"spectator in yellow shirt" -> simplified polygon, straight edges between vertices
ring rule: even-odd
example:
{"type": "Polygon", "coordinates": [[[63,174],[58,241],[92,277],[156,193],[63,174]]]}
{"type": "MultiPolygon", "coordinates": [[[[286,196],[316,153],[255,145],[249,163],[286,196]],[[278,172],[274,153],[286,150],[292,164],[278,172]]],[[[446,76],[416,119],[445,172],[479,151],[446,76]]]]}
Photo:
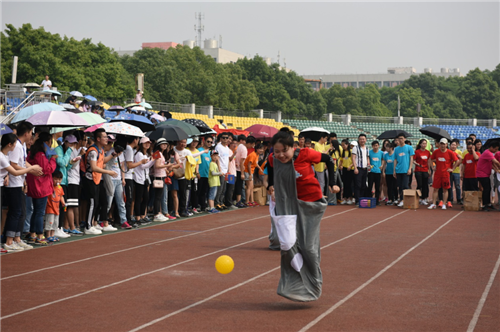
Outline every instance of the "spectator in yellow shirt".
{"type": "MultiPolygon", "coordinates": [[[[317,163],[319,164],[314,164],[314,168],[316,175],[317,178],[321,188],[322,192],[325,192],[325,176],[326,164],[324,163],[317,163]]],[[[329,149],[329,145],[326,144],[326,143],[328,139],[328,133],[323,133],[318,142],[315,142],[314,146],[314,150],[319,152],[323,154],[327,154],[329,149]]]]}

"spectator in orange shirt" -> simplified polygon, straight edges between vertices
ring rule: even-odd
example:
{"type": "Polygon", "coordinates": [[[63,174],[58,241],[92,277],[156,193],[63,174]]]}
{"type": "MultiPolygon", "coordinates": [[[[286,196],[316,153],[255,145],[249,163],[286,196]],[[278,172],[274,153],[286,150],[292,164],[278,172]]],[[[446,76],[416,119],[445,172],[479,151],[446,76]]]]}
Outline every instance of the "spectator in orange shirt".
{"type": "Polygon", "coordinates": [[[55,230],[57,230],[59,225],[59,211],[60,213],[59,205],[65,206],[65,202],[63,197],[64,193],[63,189],[60,184],[62,180],[63,176],[60,171],[56,171],[52,173],[53,187],[53,191],[52,195],[48,196],[45,214],[45,236],[49,242],[56,242],[60,239],[54,236],[55,230]]]}
{"type": "Polygon", "coordinates": [[[254,201],[253,190],[253,174],[257,166],[262,173],[262,170],[258,164],[259,156],[263,154],[264,150],[263,146],[260,143],[255,146],[255,150],[251,153],[248,156],[245,160],[244,164],[245,168],[245,178],[246,190],[247,206],[254,206],[259,205],[254,201]]]}

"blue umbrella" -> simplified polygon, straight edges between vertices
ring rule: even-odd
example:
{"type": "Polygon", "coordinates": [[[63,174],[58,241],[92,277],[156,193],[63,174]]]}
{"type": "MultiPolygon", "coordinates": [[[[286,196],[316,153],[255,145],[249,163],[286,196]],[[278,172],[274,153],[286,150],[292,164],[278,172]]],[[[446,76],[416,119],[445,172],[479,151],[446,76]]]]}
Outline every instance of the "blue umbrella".
{"type": "Polygon", "coordinates": [[[13,132],[11,128],[10,128],[4,124],[1,124],[0,127],[0,135],[8,134],[13,132]]]}
{"type": "Polygon", "coordinates": [[[45,103],[41,103],[26,107],[20,110],[16,115],[12,121],[12,123],[15,123],[20,122],[27,119],[33,115],[40,112],[49,111],[63,111],[66,109],[65,108],[59,105],[53,103],[47,102],[45,103]]]}
{"type": "Polygon", "coordinates": [[[45,94],[51,94],[59,96],[63,96],[62,95],[60,92],[52,90],[43,90],[42,92],[45,94]]]}
{"type": "Polygon", "coordinates": [[[94,97],[90,95],[85,95],[84,98],[90,101],[96,101],[98,100],[94,97]]]}
{"type": "Polygon", "coordinates": [[[146,132],[153,131],[155,128],[154,124],[147,118],[143,116],[134,114],[130,114],[126,113],[127,114],[120,114],[120,117],[118,118],[111,119],[110,122],[112,122],[121,121],[135,126],[140,128],[143,132],[146,132]]]}

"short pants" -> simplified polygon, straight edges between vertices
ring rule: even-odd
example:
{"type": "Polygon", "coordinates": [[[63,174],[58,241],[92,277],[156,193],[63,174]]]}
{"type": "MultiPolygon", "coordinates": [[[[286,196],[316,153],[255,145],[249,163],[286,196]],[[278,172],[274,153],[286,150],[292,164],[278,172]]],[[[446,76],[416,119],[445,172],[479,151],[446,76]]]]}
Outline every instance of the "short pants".
{"type": "Polygon", "coordinates": [[[448,175],[447,177],[439,176],[436,174],[435,174],[432,185],[433,188],[438,189],[451,189],[450,178],[448,175]]]}

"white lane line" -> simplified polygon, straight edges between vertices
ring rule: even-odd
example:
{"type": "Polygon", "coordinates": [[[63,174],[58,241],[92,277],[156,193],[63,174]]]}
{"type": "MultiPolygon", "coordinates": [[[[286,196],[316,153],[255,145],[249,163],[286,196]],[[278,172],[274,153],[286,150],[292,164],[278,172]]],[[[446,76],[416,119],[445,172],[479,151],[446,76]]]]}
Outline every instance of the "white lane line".
{"type": "Polygon", "coordinates": [[[116,251],[111,252],[82,259],[60,264],[39,269],[14,275],[2,278],[0,278],[0,282],[1,281],[40,272],[52,269],[70,265],[87,261],[120,253],[125,252],[132,250],[157,244],[171,241],[181,239],[187,237],[205,233],[229,227],[237,225],[265,217],[269,217],[269,215],[266,215],[254,218],[214,228],[209,229],[204,231],[199,231],[197,232],[166,239],[148,243],[116,251]]]}
{"type": "MultiPolygon", "coordinates": [[[[27,309],[8,315],[0,317],[0,320],[2,320],[28,312],[54,304],[85,295],[104,289],[143,277],[152,274],[174,267],[187,263],[234,248],[257,241],[268,238],[268,235],[261,237],[219,250],[214,251],[197,257],[173,264],[168,266],[144,273],[116,282],[93,289],[77,294],[57,300],[40,305],[27,309]]],[[[342,214],[351,211],[356,209],[351,209],[332,215],[333,216],[342,214]]]]}
{"type": "Polygon", "coordinates": [[[429,239],[463,212],[463,210],[438,228],[428,236],[400,256],[390,264],[380,271],[374,276],[360,286],[344,298],[331,307],[326,311],[308,324],[298,332],[305,332],[307,331],[347,301],[358,293],[392,267],[400,261],[418,247],[429,239]]]}
{"type": "Polygon", "coordinates": [[[480,300],[477,307],[473,317],[468,327],[467,332],[473,332],[477,323],[478,319],[486,300],[493,283],[497,273],[500,266],[500,254],[499,257],[492,272],[490,276],[490,278],[487,284],[480,300]]]}
{"type": "MultiPolygon", "coordinates": [[[[134,329],[128,332],[135,332],[150,326],[168,318],[204,303],[210,300],[226,293],[231,290],[233,290],[249,283],[274,271],[280,269],[280,265],[279,267],[274,268],[259,275],[241,283],[213,295],[205,299],[199,301],[183,308],[154,320],[140,326],[134,329]]],[[[371,228],[374,226],[386,221],[410,210],[406,210],[387,218],[363,229],[353,234],[358,234],[371,228]]],[[[320,248],[322,249],[326,248],[332,245],[348,239],[353,236],[352,234],[320,248]]],[[[333,215],[322,219],[331,217],[336,215],[333,215]]],[[[347,210],[346,212],[351,210],[347,210]]]]}

